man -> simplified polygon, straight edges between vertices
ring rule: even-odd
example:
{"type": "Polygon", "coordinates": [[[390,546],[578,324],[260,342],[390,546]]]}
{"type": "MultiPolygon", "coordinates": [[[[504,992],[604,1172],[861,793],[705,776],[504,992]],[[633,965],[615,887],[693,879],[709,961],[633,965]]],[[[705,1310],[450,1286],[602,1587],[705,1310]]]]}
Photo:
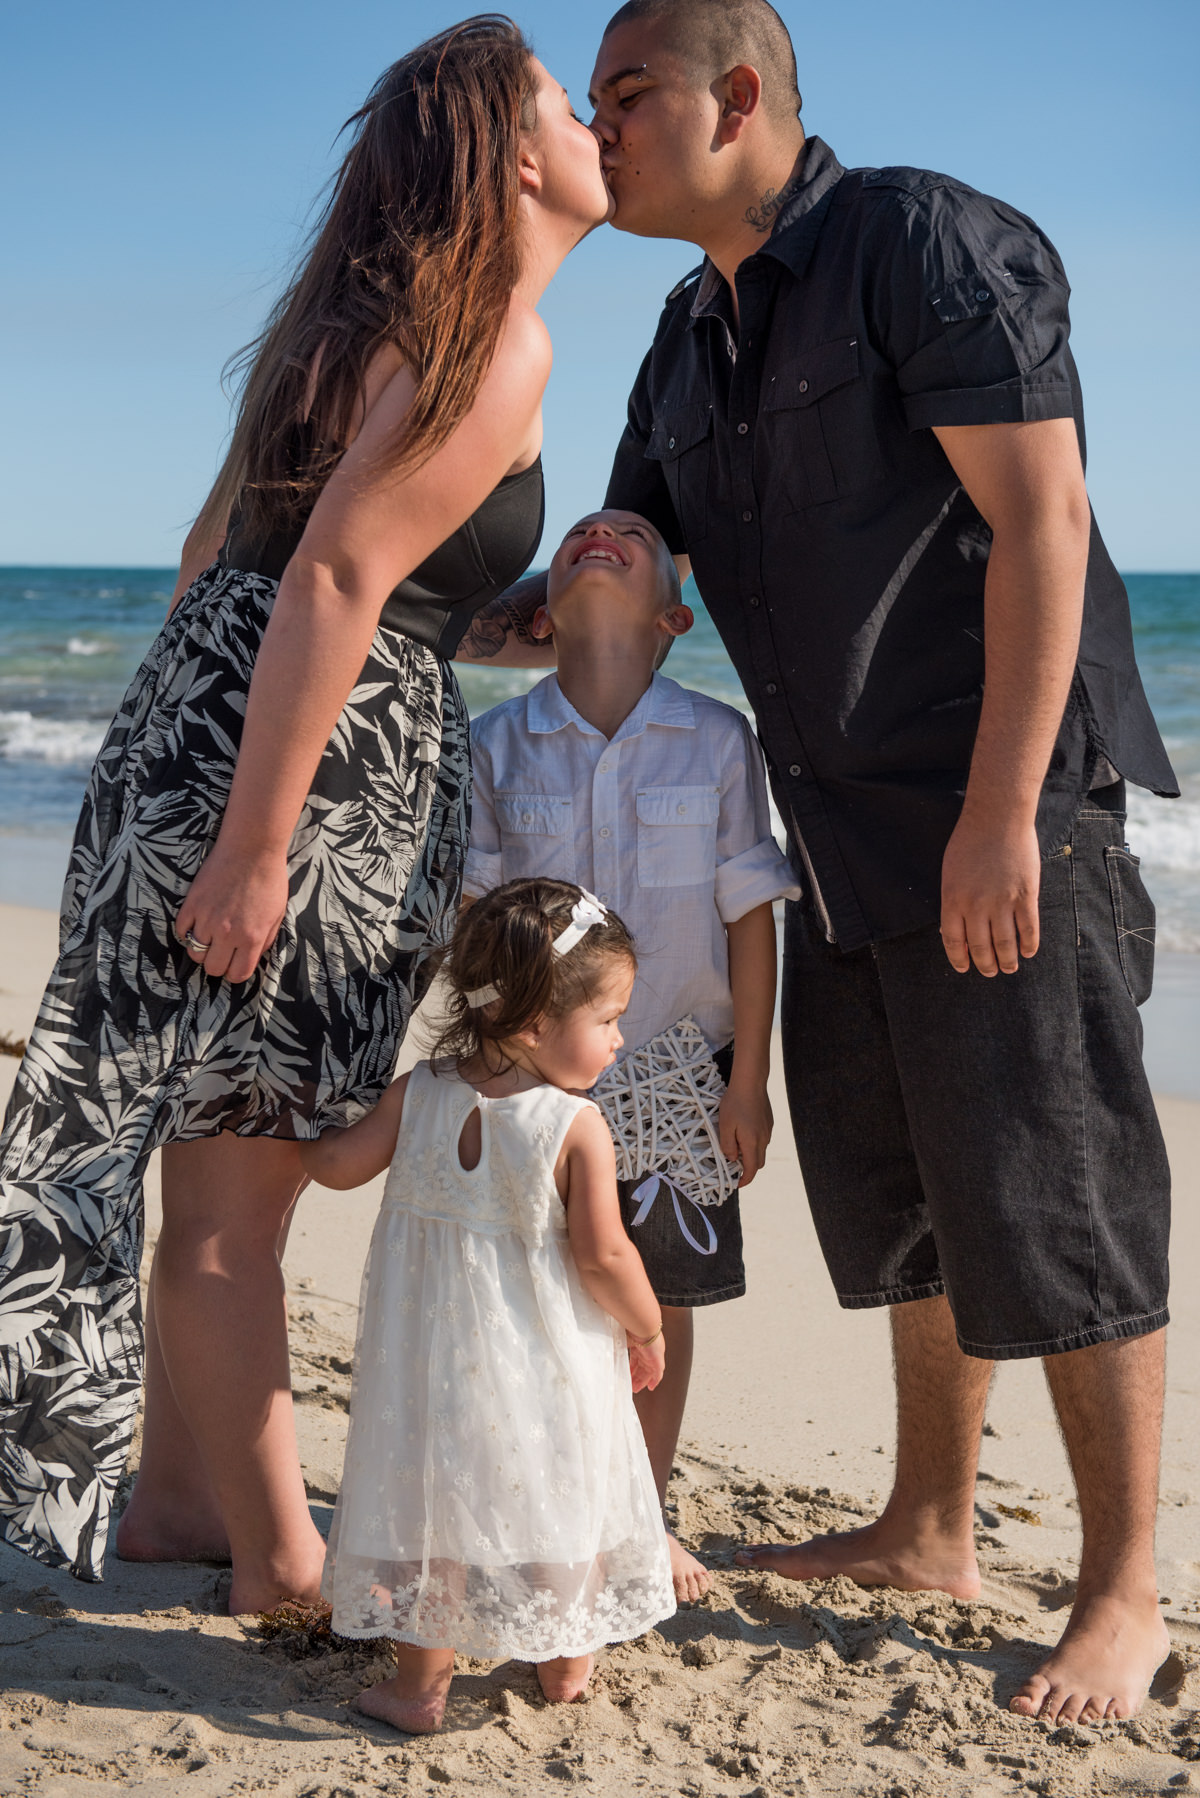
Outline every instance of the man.
{"type": "MultiPolygon", "coordinates": [[[[1153,1563],[1166,1295],[1168,1168],[1140,1058],[1136,1005],[1149,990],[1154,914],[1123,844],[1124,775],[1163,794],[1178,791],[1134,667],[1127,600],[1087,507],[1078,380],[1068,347],[1067,284],[1055,250],[1028,219],[950,179],[906,168],[845,172],[827,145],[803,134],[790,38],[766,0],[632,0],[609,22],[593,74],[594,123],[621,230],[694,240],[706,262],[673,291],[634,389],[605,504],[645,513],[692,568],[752,703],[806,898],[789,906],[782,1025],[793,1130],[822,1247],[844,1306],[891,1305],[899,1416],[895,1487],[879,1520],[852,1534],[745,1552],[743,1560],[798,1579],[847,1574],[863,1583],[976,1594],[973,1500],[980,1432],[994,1359],[1042,1355],[1079,1493],[1084,1543],[1076,1601],[1061,1641],[1012,1701],[1015,1710],[1064,1722],[1133,1714],[1167,1650],[1153,1563]]],[[[501,628],[522,628],[510,601],[501,628]]]]}

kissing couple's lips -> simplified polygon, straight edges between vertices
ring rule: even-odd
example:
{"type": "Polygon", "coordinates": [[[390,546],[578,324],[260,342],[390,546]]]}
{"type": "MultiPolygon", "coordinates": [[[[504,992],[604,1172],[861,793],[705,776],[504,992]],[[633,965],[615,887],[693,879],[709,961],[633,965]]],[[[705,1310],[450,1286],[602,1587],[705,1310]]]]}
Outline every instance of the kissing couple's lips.
{"type": "Polygon", "coordinates": [[[586,560],[601,561],[624,568],[630,566],[630,559],[620,545],[614,540],[588,538],[571,555],[568,565],[574,567],[586,560]]]}

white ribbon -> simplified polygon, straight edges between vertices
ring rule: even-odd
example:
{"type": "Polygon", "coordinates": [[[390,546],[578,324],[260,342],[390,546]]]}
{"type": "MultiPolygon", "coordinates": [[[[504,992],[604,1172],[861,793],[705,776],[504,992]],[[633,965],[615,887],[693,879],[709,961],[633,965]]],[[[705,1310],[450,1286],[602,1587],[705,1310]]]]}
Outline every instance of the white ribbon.
{"type": "Polygon", "coordinates": [[[608,910],[599,899],[585,889],[581,889],[581,897],[572,908],[571,922],[552,942],[552,953],[556,956],[565,955],[583,939],[589,929],[605,922],[608,916],[608,910]]]}
{"type": "Polygon", "coordinates": [[[631,1203],[639,1205],[631,1221],[631,1228],[637,1228],[645,1222],[662,1188],[666,1188],[671,1194],[676,1218],[681,1232],[689,1244],[701,1255],[713,1255],[718,1245],[716,1233],[707,1212],[685,1194],[666,1176],[652,1173],[631,1194],[631,1203]],[[707,1234],[708,1246],[703,1246],[691,1232],[681,1207],[681,1198],[695,1210],[707,1234]]]}

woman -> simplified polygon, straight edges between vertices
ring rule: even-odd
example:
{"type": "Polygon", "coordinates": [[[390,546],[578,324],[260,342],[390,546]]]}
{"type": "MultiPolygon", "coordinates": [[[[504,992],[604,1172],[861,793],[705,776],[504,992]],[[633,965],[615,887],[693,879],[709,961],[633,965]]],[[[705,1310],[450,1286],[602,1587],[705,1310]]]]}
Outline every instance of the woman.
{"type": "Polygon", "coordinates": [[[41,1559],[99,1578],[111,1496],[126,1456],[142,1368],[138,1305],[142,1172],[151,1149],[163,1144],[164,1221],[149,1288],[143,1457],[117,1548],[133,1559],[233,1558],[232,1612],[317,1595],[324,1546],[310,1519],[294,1441],[280,1257],[303,1176],[296,1142],[357,1118],[378,1099],[457,904],[469,785],[466,712],[446,661],[473,612],[526,568],[541,530],[540,407],[551,351],[534,305],[566,254],[609,210],[596,143],[508,19],[486,14],[429,41],[386,71],[364,106],[307,259],[254,348],[229,457],[186,545],[174,607],[102,746],[74,846],[64,901],[61,947],[0,1143],[5,1238],[0,1253],[0,1517],[6,1538],[41,1559]]]}

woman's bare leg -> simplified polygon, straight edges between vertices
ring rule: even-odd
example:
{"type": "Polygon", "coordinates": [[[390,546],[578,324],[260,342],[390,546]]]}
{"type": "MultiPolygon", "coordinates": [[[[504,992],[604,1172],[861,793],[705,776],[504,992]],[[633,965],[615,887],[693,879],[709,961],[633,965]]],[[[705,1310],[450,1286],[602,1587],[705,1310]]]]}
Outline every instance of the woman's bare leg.
{"type": "Polygon", "coordinates": [[[440,1728],[453,1672],[454,1649],[424,1649],[405,1644],[396,1644],[397,1672],[393,1677],[361,1692],[355,1700],[356,1708],[365,1714],[384,1721],[408,1733],[434,1733],[440,1728]]]}
{"type": "Polygon", "coordinates": [[[130,1554],[178,1541],[175,1509],[180,1481],[199,1462],[206,1477],[197,1520],[211,1522],[208,1493],[214,1496],[235,1570],[229,1608],[235,1612],[268,1608],[283,1598],[317,1598],[325,1546],[310,1517],[296,1447],[290,1385],[285,1294],[280,1261],[290,1215],[304,1178],[295,1144],[277,1139],[244,1139],[226,1133],[202,1142],[168,1145],[163,1152],[163,1223],[153,1272],[154,1312],[160,1365],[151,1371],[142,1466],[123,1527],[130,1554]]]}

